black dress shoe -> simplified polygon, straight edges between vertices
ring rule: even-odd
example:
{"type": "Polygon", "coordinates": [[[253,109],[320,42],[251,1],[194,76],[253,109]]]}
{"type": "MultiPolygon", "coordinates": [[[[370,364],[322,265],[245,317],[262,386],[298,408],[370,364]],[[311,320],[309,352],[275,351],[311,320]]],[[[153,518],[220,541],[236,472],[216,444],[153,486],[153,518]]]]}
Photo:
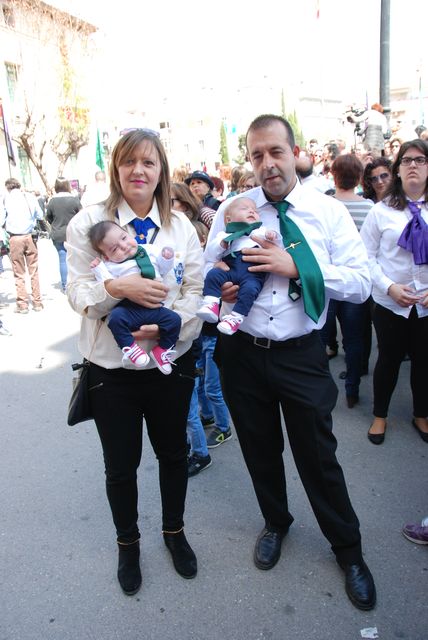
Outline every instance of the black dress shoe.
{"type": "Polygon", "coordinates": [[[122,544],[118,543],[119,555],[118,570],[117,574],[120,585],[126,595],[133,595],[139,591],[142,581],[142,579],[139,562],[140,554],[139,540],[131,544],[122,544]]]}
{"type": "Polygon", "coordinates": [[[165,544],[171,554],[174,566],[178,574],[187,579],[190,579],[195,577],[197,573],[197,559],[186,538],[183,530],[176,533],[168,533],[164,532],[163,535],[165,544]]]}
{"type": "Polygon", "coordinates": [[[418,432],[420,436],[423,441],[428,443],[428,433],[426,433],[419,429],[415,420],[416,419],[412,419],[412,424],[418,432]]]}
{"type": "Polygon", "coordinates": [[[345,574],[345,589],[348,596],[352,603],[358,608],[362,610],[369,610],[373,609],[376,603],[376,591],[373,578],[369,569],[366,564],[362,561],[356,564],[343,564],[338,561],[345,574]]]}
{"type": "Polygon", "coordinates": [[[367,436],[369,440],[372,444],[379,445],[383,443],[385,438],[386,424],[385,425],[385,431],[382,433],[376,434],[370,433],[370,428],[367,435],[367,436]]]}
{"type": "Polygon", "coordinates": [[[280,558],[282,541],[286,534],[286,532],[281,532],[270,530],[264,527],[257,539],[254,551],[254,562],[257,568],[264,570],[268,570],[274,567],[280,558]]]}
{"type": "Polygon", "coordinates": [[[348,408],[352,408],[357,404],[359,403],[359,397],[354,395],[347,395],[346,398],[346,400],[348,408]]]}

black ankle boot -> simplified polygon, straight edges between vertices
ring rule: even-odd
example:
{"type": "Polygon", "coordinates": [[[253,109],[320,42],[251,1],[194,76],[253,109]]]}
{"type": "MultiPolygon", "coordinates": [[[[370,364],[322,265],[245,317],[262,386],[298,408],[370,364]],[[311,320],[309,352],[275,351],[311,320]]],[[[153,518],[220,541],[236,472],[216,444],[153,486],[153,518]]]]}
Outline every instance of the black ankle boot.
{"type": "Polygon", "coordinates": [[[183,530],[176,533],[172,532],[163,532],[164,542],[171,554],[174,566],[176,570],[183,578],[190,579],[195,577],[197,573],[197,560],[193,551],[187,541],[183,530]]]}
{"type": "Polygon", "coordinates": [[[130,544],[124,544],[118,543],[119,557],[117,576],[122,589],[126,595],[134,595],[140,588],[142,581],[141,573],[139,563],[140,552],[139,539],[135,542],[130,544]]]}

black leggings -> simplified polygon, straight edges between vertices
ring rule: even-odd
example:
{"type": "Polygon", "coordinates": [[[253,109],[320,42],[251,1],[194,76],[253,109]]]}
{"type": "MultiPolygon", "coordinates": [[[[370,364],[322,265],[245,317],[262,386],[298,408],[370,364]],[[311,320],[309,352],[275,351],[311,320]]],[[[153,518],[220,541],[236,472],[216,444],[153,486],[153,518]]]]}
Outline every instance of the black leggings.
{"type": "Polygon", "coordinates": [[[106,478],[106,489],[119,542],[132,542],[139,538],[137,502],[138,502],[137,473],[141,458],[143,416],[146,421],[148,435],[159,464],[159,477],[162,506],[162,530],[175,531],[182,527],[187,485],[187,460],[186,427],[191,395],[194,387],[194,360],[190,351],[177,359],[171,375],[164,375],[157,368],[144,371],[120,369],[108,370],[91,363],[89,376],[90,380],[92,410],[103,449],[106,478]]]}
{"type": "Polygon", "coordinates": [[[373,376],[374,403],[373,412],[376,417],[386,418],[391,398],[397,382],[401,363],[407,352],[411,361],[410,381],[413,399],[413,416],[418,417],[428,417],[428,396],[427,391],[428,369],[428,317],[419,318],[414,306],[408,318],[402,317],[376,303],[374,311],[373,321],[377,336],[379,353],[373,376]]]}

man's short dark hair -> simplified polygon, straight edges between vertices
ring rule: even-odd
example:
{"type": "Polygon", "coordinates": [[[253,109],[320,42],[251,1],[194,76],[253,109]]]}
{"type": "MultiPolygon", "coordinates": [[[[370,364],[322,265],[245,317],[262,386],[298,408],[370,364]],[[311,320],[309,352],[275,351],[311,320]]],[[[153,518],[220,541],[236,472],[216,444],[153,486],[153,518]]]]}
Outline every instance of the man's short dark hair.
{"type": "Polygon", "coordinates": [[[263,114],[254,119],[248,128],[246,136],[246,145],[247,143],[248,135],[250,131],[253,131],[268,127],[275,122],[279,122],[285,127],[290,147],[293,149],[295,145],[295,138],[293,130],[290,124],[286,119],[281,116],[276,115],[272,114],[263,114]]]}
{"type": "Polygon", "coordinates": [[[15,178],[10,178],[5,181],[5,186],[8,191],[12,191],[14,189],[20,189],[21,187],[21,183],[15,178]]]}

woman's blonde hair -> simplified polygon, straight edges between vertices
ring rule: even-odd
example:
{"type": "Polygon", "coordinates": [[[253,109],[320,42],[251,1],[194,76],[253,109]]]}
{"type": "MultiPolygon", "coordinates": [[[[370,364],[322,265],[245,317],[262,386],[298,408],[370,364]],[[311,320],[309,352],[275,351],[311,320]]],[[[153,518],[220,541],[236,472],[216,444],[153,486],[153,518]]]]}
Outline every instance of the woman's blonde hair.
{"type": "Polygon", "coordinates": [[[118,170],[132,155],[138,145],[145,141],[152,145],[157,152],[161,166],[160,178],[153,195],[156,199],[162,224],[168,226],[171,219],[170,186],[169,167],[167,157],[163,146],[159,138],[156,133],[145,129],[136,129],[130,131],[121,137],[113,149],[112,154],[110,168],[110,194],[106,201],[106,206],[107,212],[110,218],[114,219],[116,211],[123,197],[119,179],[119,174],[118,170]]]}

